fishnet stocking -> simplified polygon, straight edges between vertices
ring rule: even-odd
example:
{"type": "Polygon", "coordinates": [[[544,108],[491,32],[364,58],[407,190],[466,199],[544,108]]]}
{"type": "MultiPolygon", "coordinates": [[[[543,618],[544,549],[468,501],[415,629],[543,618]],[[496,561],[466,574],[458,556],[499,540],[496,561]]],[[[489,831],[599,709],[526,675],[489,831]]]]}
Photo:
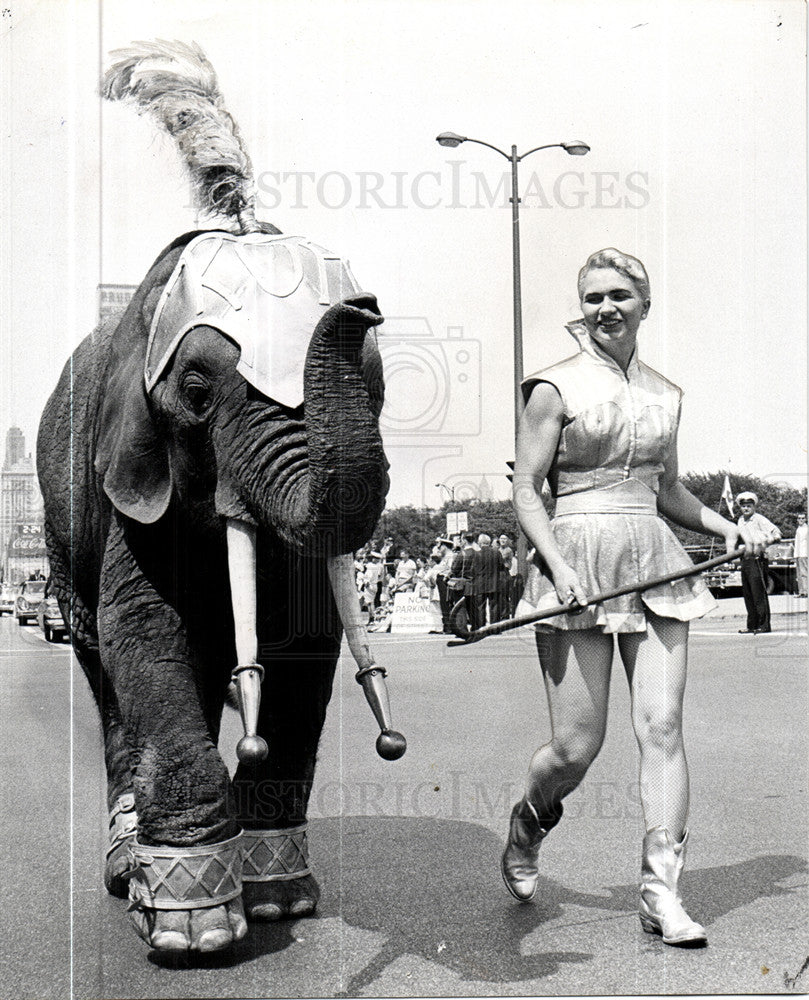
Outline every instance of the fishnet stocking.
{"type": "Polygon", "coordinates": [[[605,733],[613,646],[612,636],[603,634],[598,628],[573,632],[537,633],[537,645],[548,700],[552,731],[551,741],[536,751],[529,765],[526,794],[541,817],[554,814],[560,801],[578,786],[601,747],[605,733]]]}
{"type": "MultiPolygon", "coordinates": [[[[667,828],[674,839],[679,841],[685,829],[688,810],[688,773],[682,734],[682,708],[686,677],[688,624],[655,615],[647,610],[647,630],[643,633],[623,633],[617,639],[631,692],[632,721],[640,751],[640,789],[646,829],[667,828]]],[[[578,786],[601,747],[605,733],[613,646],[612,637],[595,629],[576,632],[537,633],[537,644],[548,700],[552,731],[551,740],[536,751],[529,765],[526,794],[541,815],[552,815],[561,800],[578,786]]]]}
{"type": "Polygon", "coordinates": [[[647,832],[655,827],[667,829],[675,840],[680,840],[685,829],[689,804],[688,773],[682,734],[682,707],[686,680],[688,623],[657,616],[647,610],[647,632],[619,635],[618,643],[631,691],[633,725],[640,750],[640,792],[647,832]]]}

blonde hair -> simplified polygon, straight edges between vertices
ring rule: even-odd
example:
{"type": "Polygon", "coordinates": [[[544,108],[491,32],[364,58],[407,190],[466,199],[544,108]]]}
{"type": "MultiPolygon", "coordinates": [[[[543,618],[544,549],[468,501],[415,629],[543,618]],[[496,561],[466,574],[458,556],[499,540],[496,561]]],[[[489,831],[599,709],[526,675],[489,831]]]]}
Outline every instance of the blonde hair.
{"type": "Polygon", "coordinates": [[[584,281],[589,272],[596,269],[612,269],[628,277],[635,285],[642,298],[646,300],[650,300],[650,286],[647,272],[641,261],[614,248],[606,248],[592,254],[579,272],[577,285],[579,297],[581,300],[584,281]]]}

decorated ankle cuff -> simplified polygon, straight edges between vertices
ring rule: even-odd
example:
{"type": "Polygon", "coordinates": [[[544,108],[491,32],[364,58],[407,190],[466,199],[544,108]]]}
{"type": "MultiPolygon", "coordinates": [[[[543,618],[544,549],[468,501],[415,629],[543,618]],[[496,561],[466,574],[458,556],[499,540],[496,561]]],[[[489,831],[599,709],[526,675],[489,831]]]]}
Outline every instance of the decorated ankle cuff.
{"type": "Polygon", "coordinates": [[[107,858],[123,843],[134,838],[137,830],[137,814],[135,810],[135,802],[133,793],[124,793],[117,798],[109,814],[109,846],[107,852],[107,858]]]}
{"type": "Polygon", "coordinates": [[[308,863],[308,848],[306,835],[307,823],[291,828],[268,830],[245,830],[242,835],[242,847],[244,863],[243,882],[261,882],[298,879],[311,873],[308,863]]]}
{"type": "Polygon", "coordinates": [[[223,904],[240,895],[242,886],[242,858],[241,833],[225,842],[180,848],[143,845],[134,840],[129,847],[133,868],[128,874],[130,899],[132,907],[147,907],[160,910],[199,909],[223,904]]]}

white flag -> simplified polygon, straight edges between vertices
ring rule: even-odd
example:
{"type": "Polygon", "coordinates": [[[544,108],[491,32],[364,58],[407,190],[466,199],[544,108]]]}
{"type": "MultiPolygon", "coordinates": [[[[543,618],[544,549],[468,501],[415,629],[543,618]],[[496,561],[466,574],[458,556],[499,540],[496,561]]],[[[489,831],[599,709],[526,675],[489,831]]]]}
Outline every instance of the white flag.
{"type": "Polygon", "coordinates": [[[735,517],[735,512],[734,507],[733,496],[729,480],[729,476],[726,473],[721,497],[725,502],[728,508],[731,517],[735,517]]]}

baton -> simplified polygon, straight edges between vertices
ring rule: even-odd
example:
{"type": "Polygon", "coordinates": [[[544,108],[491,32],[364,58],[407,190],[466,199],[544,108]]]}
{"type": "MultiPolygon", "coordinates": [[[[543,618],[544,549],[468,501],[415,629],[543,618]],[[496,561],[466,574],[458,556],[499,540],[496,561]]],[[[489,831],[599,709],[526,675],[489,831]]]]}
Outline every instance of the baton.
{"type": "Polygon", "coordinates": [[[472,631],[465,631],[460,621],[460,614],[466,604],[463,598],[454,605],[450,614],[449,623],[452,631],[459,639],[448,641],[447,646],[467,645],[481,640],[487,637],[565,613],[577,613],[591,605],[634,592],[642,592],[657,586],[701,573],[710,569],[737,559],[745,552],[743,546],[733,551],[681,570],[640,583],[632,584],[591,596],[583,604],[576,601],[566,604],[560,604],[542,611],[519,617],[499,621],[472,631]]]}

